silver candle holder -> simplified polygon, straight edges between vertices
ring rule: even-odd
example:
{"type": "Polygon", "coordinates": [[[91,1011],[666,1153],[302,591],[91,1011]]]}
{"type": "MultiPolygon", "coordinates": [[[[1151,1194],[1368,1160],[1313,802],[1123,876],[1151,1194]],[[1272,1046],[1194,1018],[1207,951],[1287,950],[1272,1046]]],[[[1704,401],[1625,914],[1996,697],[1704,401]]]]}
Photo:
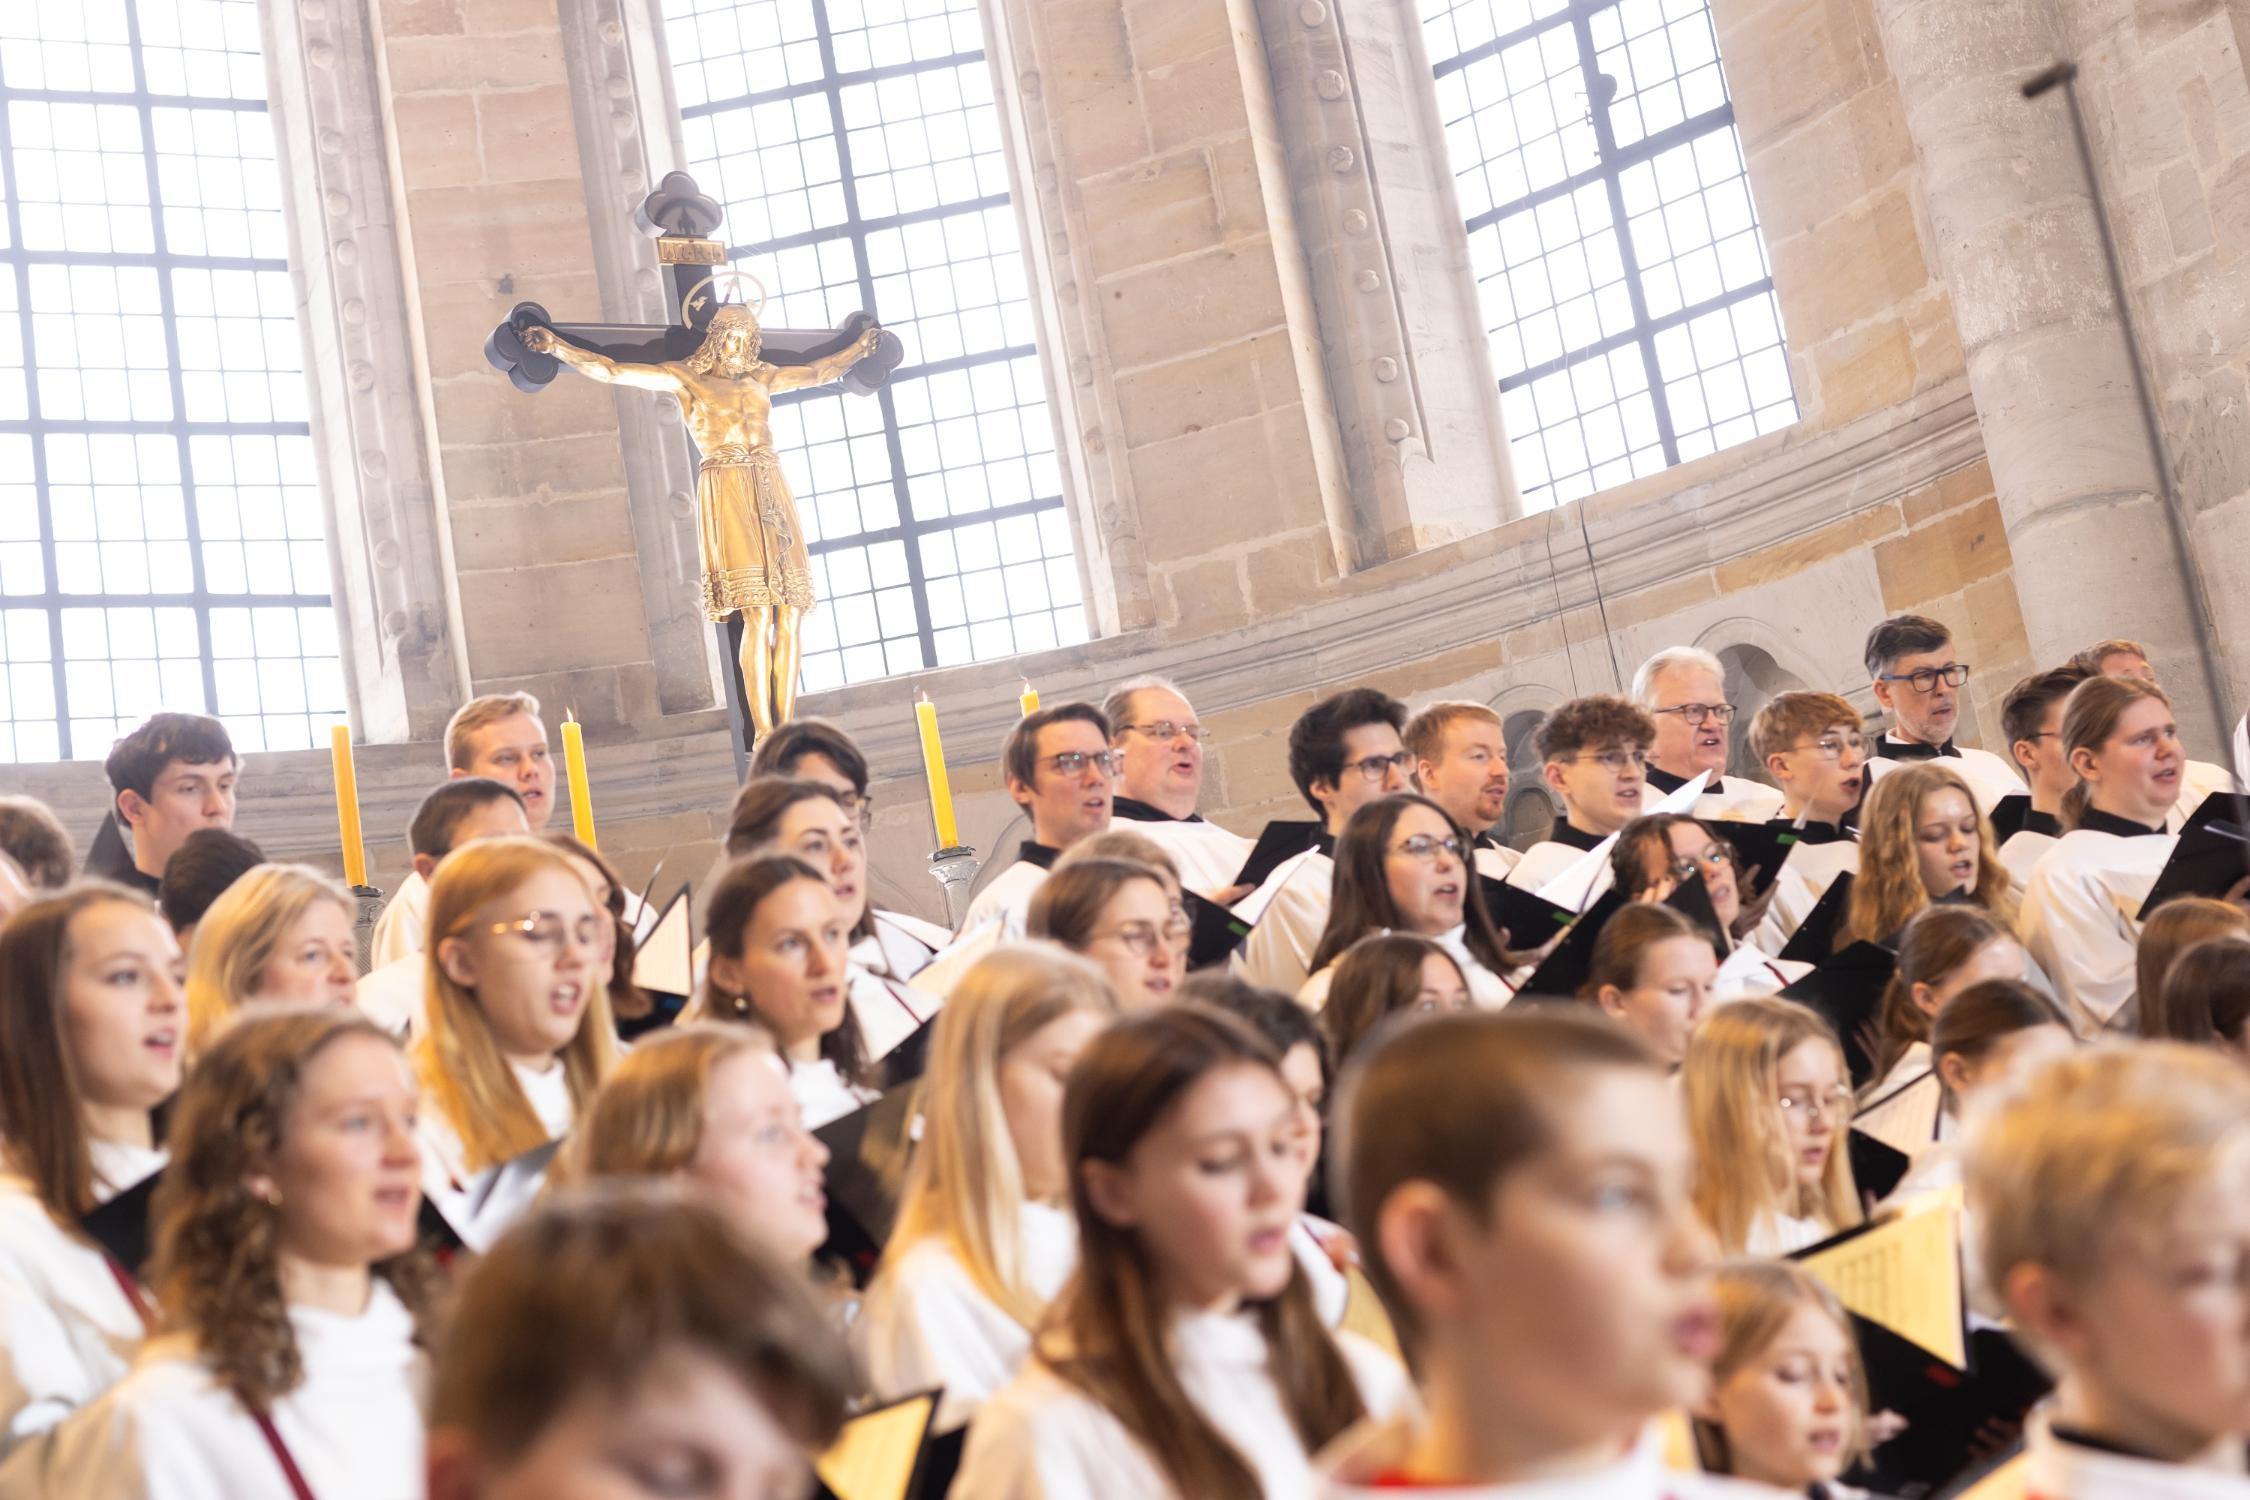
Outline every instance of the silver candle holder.
{"type": "Polygon", "coordinates": [[[349,888],[354,904],[354,933],[358,946],[358,968],[362,976],[369,972],[372,958],[374,929],[385,903],[385,892],[370,885],[356,885],[349,888]]]}
{"type": "Polygon", "coordinates": [[[928,862],[931,875],[941,886],[949,925],[958,930],[966,914],[970,890],[981,868],[974,847],[957,845],[937,850],[930,855],[928,862]]]}

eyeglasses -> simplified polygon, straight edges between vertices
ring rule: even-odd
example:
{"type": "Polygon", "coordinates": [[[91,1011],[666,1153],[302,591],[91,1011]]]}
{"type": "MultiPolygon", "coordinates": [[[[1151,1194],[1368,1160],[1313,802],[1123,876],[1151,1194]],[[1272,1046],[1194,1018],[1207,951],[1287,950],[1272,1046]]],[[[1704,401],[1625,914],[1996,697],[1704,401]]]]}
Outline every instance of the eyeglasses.
{"type": "Polygon", "coordinates": [[[602,919],[591,916],[582,917],[573,922],[554,912],[533,912],[520,919],[493,923],[489,930],[497,935],[516,934],[542,956],[550,958],[560,957],[568,946],[593,951],[598,947],[602,919]]]}
{"type": "Polygon", "coordinates": [[[1120,732],[1139,732],[1159,741],[1168,741],[1183,736],[1194,743],[1201,744],[1207,737],[1208,731],[1198,723],[1179,724],[1166,719],[1145,724],[1131,724],[1119,726],[1120,732]]]}
{"type": "Polygon", "coordinates": [[[1867,744],[1865,737],[1855,733],[1843,737],[1826,736],[1813,743],[1796,745],[1791,749],[1814,751],[1824,760],[1839,761],[1847,748],[1856,755],[1864,757],[1867,744]]]}
{"type": "Polygon", "coordinates": [[[1822,1093],[1801,1089],[1783,1090],[1779,1097],[1779,1106],[1788,1115],[1800,1114],[1807,1120],[1824,1117],[1835,1121],[1847,1118],[1855,1100],[1850,1088],[1839,1086],[1822,1093]]]}
{"type": "Polygon", "coordinates": [[[1392,851],[1426,863],[1434,863],[1441,851],[1457,861],[1465,857],[1462,841],[1456,837],[1441,837],[1425,834],[1416,834],[1391,847],[1392,851]]]}
{"type": "Polygon", "coordinates": [[[1356,770],[1366,782],[1381,782],[1391,770],[1405,771],[1411,767],[1413,758],[1410,752],[1402,751],[1388,756],[1371,756],[1346,765],[1345,770],[1356,770]]]}
{"type": "Polygon", "coordinates": [[[1647,752],[1639,750],[1610,750],[1594,753],[1583,753],[1570,758],[1574,761],[1583,763],[1589,762],[1597,764],[1614,774],[1622,774],[1628,770],[1644,770],[1648,762],[1647,752]]]}
{"type": "Polygon", "coordinates": [[[1670,707],[1652,710],[1656,714],[1678,714],[1689,727],[1699,727],[1709,719],[1723,726],[1731,723],[1738,711],[1735,705],[1724,703],[1705,703],[1691,702],[1670,707]]]}
{"type": "Polygon", "coordinates": [[[1090,766],[1097,768],[1106,776],[1114,776],[1118,770],[1119,758],[1115,751],[1104,750],[1097,752],[1063,752],[1046,758],[1040,762],[1062,776],[1075,777],[1083,774],[1090,766]]]}
{"type": "Polygon", "coordinates": [[[873,796],[854,792],[838,792],[836,798],[844,810],[864,827],[871,821],[873,796]]]}
{"type": "Polygon", "coordinates": [[[1715,872],[1734,864],[1734,850],[1723,844],[1714,844],[1699,853],[1679,855],[1672,860],[1670,870],[1675,877],[1683,879],[1704,871],[1715,872]]]}
{"type": "Polygon", "coordinates": [[[1095,940],[1110,938],[1118,941],[1135,957],[1146,957],[1155,952],[1159,944],[1176,945],[1190,935],[1191,925],[1186,918],[1175,916],[1160,927],[1144,921],[1127,922],[1117,928],[1092,934],[1095,940]]]}
{"type": "Polygon", "coordinates": [[[1908,683],[1917,694],[1931,693],[1941,680],[1947,687],[1960,688],[1970,677],[1971,667],[1967,664],[1954,663],[1943,667],[1922,669],[1906,674],[1882,674],[1877,680],[1908,683]]]}

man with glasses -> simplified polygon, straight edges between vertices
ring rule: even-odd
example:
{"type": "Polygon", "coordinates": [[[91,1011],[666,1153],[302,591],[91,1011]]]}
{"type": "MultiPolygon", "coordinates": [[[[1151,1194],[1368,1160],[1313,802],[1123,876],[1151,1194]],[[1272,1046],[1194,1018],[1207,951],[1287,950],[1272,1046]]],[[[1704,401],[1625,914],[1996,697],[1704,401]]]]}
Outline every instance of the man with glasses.
{"type": "Polygon", "coordinates": [[[1414,785],[1444,809],[1472,837],[1476,870],[1487,878],[1503,881],[1519,857],[1493,831],[1504,817],[1510,781],[1503,723],[1497,712],[1481,702],[1447,701],[1430,705],[1412,716],[1402,733],[1405,746],[1415,756],[1414,785]]]}
{"type": "Polygon", "coordinates": [[[1004,741],[1001,760],[1007,792],[1032,821],[1032,835],[1020,848],[1016,863],[993,879],[972,903],[961,930],[965,935],[996,924],[1004,941],[1021,935],[1030,900],[1065,849],[1110,826],[1117,763],[1108,719],[1090,702],[1070,702],[1039,710],[1020,719],[1004,741]]]}
{"type": "Polygon", "coordinates": [[[1737,710],[1723,695],[1723,664],[1709,652],[1697,647],[1673,647],[1657,653],[1641,665],[1632,683],[1632,699],[1653,717],[1658,729],[1646,772],[1648,784],[1662,794],[1677,791],[1696,775],[1708,772],[1710,777],[1694,811],[1698,818],[1763,822],[1778,809],[1782,797],[1772,787],[1724,775],[1730,756],[1730,728],[1737,710]]]}
{"type": "MultiPolygon", "coordinates": [[[[2067,666],[2089,676],[2131,677],[2161,688],[2162,684],[2143,645],[2129,639],[2109,639],[2073,655],[2067,666]]],[[[2180,781],[2181,794],[2166,823],[2168,831],[2179,831],[2209,795],[2234,788],[2234,778],[2225,766],[2188,757],[2183,762],[2180,781]]]]}
{"type": "Polygon", "coordinates": [[[1949,628],[1932,618],[1909,614],[1890,617],[1876,625],[1867,637],[1863,658],[1872,678],[1875,697],[1893,722],[1889,730],[1869,746],[1868,784],[1900,763],[1944,757],[1969,786],[1981,812],[1988,817],[2003,796],[2027,794],[2026,786],[2007,761],[1985,750],[1956,746],[1953,739],[1959,716],[1961,690],[1970,676],[1971,666],[1957,659],[1949,628]]]}
{"type": "Polygon", "coordinates": [[[1205,731],[1193,708],[1174,684],[1160,677],[1144,676],[1120,685],[1106,698],[1102,709],[1112,728],[1112,746],[1122,758],[1112,816],[1149,839],[1173,859],[1186,889],[1226,906],[1249,890],[1233,883],[1253,849],[1250,841],[1201,817],[1197,812],[1203,775],[1205,731]]]}
{"type": "Polygon", "coordinates": [[[1526,851],[1507,877],[1510,883],[1535,892],[1637,817],[1656,799],[1648,794],[1647,757],[1659,730],[1649,714],[1624,698],[1594,694],[1565,703],[1550,713],[1534,737],[1545,784],[1565,806],[1544,840],[1526,851]]]}
{"type": "Polygon", "coordinates": [[[1408,716],[1403,704],[1378,690],[1362,687],[1344,690],[1311,706],[1290,729],[1288,756],[1291,779],[1322,822],[1313,848],[1283,861],[1258,889],[1235,905],[1237,914],[1256,925],[1233,960],[1238,973],[1253,983],[1294,996],[1309,978],[1310,960],[1327,923],[1332,893],[1335,841],[1351,814],[1367,802],[1407,789],[1412,759],[1400,736],[1408,716]]]}
{"type": "Polygon", "coordinates": [[[2061,735],[2064,706],[2071,692],[2092,674],[2074,664],[2031,676],[2017,683],[2003,702],[2002,721],[2012,757],[2030,782],[2029,808],[2016,831],[2005,837],[1998,854],[2020,889],[2041,857],[2059,840],[2063,832],[2059,819],[2063,798],[2079,778],[2070,763],[2061,735]]]}
{"type": "Polygon", "coordinates": [[[1797,691],[1776,694],[1752,719],[1747,742],[1782,792],[1783,801],[1772,823],[1786,825],[1797,834],[1776,873],[1772,900],[1752,941],[1767,952],[1778,953],[1838,876],[1857,873],[1857,845],[1844,831],[1844,823],[1858,805],[1865,786],[1868,748],[1858,711],[1844,698],[1830,693],[1797,691]]]}

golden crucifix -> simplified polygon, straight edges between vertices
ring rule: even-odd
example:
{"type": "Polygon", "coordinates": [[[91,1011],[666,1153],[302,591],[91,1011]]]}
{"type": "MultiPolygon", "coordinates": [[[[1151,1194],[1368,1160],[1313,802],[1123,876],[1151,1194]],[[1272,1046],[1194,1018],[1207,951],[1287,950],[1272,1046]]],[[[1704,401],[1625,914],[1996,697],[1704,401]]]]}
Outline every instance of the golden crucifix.
{"type": "Polygon", "coordinates": [[[699,348],[686,359],[656,363],[629,363],[577,345],[544,325],[522,330],[522,346],[536,354],[550,354],[590,379],[674,396],[701,456],[697,487],[702,558],[702,602],[708,618],[717,623],[740,610],[744,626],[739,662],[755,731],[760,739],[793,715],[799,673],[802,619],[815,603],[807,551],[793,498],[773,443],[769,419],[773,394],[837,381],[874,350],[883,331],[873,324],[845,348],[802,364],[775,365],[760,359],[761,327],[751,306],[727,302],[714,312],[699,348]]]}

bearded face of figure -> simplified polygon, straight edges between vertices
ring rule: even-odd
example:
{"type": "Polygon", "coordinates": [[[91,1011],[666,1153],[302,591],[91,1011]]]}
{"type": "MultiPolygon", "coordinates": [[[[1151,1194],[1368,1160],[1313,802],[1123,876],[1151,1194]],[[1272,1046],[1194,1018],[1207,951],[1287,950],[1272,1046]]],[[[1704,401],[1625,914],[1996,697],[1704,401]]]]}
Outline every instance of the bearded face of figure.
{"type": "Polygon", "coordinates": [[[720,308],[707,331],[705,347],[711,352],[713,368],[723,375],[738,377],[746,373],[759,359],[761,332],[754,318],[738,305],[720,308]]]}

